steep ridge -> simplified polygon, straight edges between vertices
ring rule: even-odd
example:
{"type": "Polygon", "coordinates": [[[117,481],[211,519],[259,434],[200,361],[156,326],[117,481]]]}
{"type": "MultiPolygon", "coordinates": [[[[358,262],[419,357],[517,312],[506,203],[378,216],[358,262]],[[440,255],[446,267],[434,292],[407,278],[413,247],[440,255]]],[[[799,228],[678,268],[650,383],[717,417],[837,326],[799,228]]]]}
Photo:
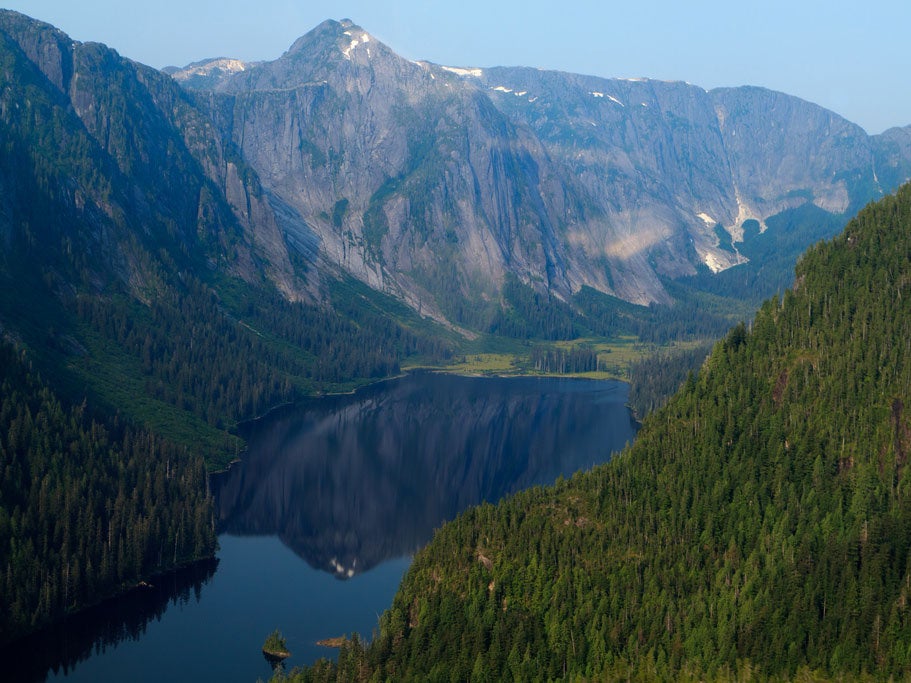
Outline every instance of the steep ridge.
{"type": "MultiPolygon", "coordinates": [[[[527,491],[499,505],[478,507],[442,528],[413,563],[374,643],[366,650],[355,642],[339,657],[338,671],[355,679],[433,680],[451,677],[535,680],[564,678],[739,679],[800,676],[902,678],[911,672],[909,592],[911,581],[911,474],[907,466],[911,427],[906,405],[911,387],[911,184],[864,209],[840,236],[811,250],[799,263],[795,289],[764,304],[750,330],[740,325],[718,344],[697,377],[691,377],[669,404],[646,419],[635,444],[612,462],[554,487],[527,491]]],[[[307,680],[324,680],[338,672],[322,663],[307,680]]]]}
{"type": "MultiPolygon", "coordinates": [[[[153,241],[170,242],[170,248],[190,258],[203,259],[251,282],[267,278],[283,286],[287,296],[292,299],[299,285],[293,281],[283,242],[263,216],[233,215],[226,195],[256,214],[258,201],[255,179],[250,187],[240,181],[245,169],[213,133],[212,126],[189,103],[184,92],[162,73],[122,58],[116,52],[96,43],[75,43],[57,29],[14,12],[3,11],[0,22],[9,62],[3,125],[20,137],[41,140],[25,152],[52,175],[64,164],[77,165],[78,172],[53,187],[64,194],[60,201],[82,213],[97,207],[110,227],[97,231],[105,249],[121,251],[119,255],[108,254],[107,261],[130,261],[129,257],[117,243],[143,234],[153,241]],[[31,117],[21,110],[19,103],[37,108],[31,117]],[[255,261],[264,262],[265,269],[256,268],[255,261]],[[26,95],[41,93],[34,102],[26,95]],[[102,182],[107,190],[91,186],[102,182]]],[[[121,275],[134,280],[134,291],[147,285],[148,276],[132,271],[121,275]]]]}

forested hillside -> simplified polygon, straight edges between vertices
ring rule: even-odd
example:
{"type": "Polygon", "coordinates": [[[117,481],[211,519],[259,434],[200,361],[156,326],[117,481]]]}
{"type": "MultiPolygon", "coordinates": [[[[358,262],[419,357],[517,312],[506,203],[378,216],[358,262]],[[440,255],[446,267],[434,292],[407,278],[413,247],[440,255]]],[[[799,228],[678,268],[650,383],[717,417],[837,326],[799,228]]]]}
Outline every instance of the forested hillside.
{"type": "Polygon", "coordinates": [[[66,406],[31,370],[23,355],[5,342],[0,345],[0,606],[0,645],[57,617],[134,586],[143,578],[213,554],[215,547],[213,504],[207,486],[203,459],[145,430],[126,427],[115,420],[108,424],[89,418],[84,407],[66,406]]]}
{"type": "Polygon", "coordinates": [[[537,680],[639,676],[643,679],[824,676],[899,678],[911,675],[911,473],[907,467],[911,443],[911,185],[863,210],[839,238],[814,248],[798,265],[795,289],[764,304],[751,329],[738,325],[715,349],[697,377],[691,378],[666,406],[646,419],[635,444],[611,463],[550,488],[526,491],[499,505],[477,507],[444,527],[413,563],[375,641],[366,649],[355,643],[343,649],[337,667],[324,663],[296,677],[306,680],[537,680]]]}

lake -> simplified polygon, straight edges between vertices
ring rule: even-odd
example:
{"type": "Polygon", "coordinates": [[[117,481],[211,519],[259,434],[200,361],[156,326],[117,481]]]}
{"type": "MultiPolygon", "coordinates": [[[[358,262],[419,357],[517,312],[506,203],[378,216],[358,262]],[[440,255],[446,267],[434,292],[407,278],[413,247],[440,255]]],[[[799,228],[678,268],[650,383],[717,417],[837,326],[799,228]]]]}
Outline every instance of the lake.
{"type": "Polygon", "coordinates": [[[14,670],[18,680],[114,681],[266,680],[272,671],[259,650],[267,634],[278,627],[285,636],[293,656],[285,662],[288,668],[335,654],[315,641],[356,631],[369,639],[381,612],[388,607],[413,554],[429,541],[435,528],[469,506],[564,477],[606,460],[634,437],[636,426],[626,406],[627,387],[624,383],[552,378],[480,378],[421,373],[367,387],[356,394],[313,399],[278,410],[242,428],[249,447],[243,462],[212,478],[219,528],[218,559],[154,581],[153,586],[90,610],[19,645],[18,653],[30,652],[14,670]]]}

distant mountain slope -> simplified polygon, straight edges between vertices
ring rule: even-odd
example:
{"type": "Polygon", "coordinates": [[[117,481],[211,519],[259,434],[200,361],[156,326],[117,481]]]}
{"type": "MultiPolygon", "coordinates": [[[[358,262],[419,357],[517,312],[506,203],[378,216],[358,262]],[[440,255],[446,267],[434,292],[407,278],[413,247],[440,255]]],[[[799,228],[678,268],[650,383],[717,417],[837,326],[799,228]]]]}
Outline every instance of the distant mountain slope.
{"type": "MultiPolygon", "coordinates": [[[[634,445],[611,463],[550,488],[527,491],[499,505],[476,508],[440,530],[430,545],[417,555],[373,645],[348,647],[338,659],[342,676],[401,680],[611,678],[686,679],[817,676],[900,680],[910,673],[911,587],[911,418],[908,413],[911,377],[911,184],[896,194],[864,209],[837,239],[814,248],[799,263],[795,289],[765,304],[749,330],[739,325],[718,345],[696,378],[691,378],[669,404],[646,419],[634,445]]],[[[322,665],[309,673],[314,681],[334,672],[322,665]]]]}
{"type": "Polygon", "coordinates": [[[689,84],[600,78],[522,68],[475,69],[408,62],[353,23],[328,21],[301,38],[277,61],[224,69],[225,59],[196,64],[173,77],[201,92],[223,132],[258,173],[274,205],[292,209],[284,231],[318,247],[323,265],[339,268],[430,313],[478,327],[484,320],[460,319],[454,300],[472,300],[472,311],[497,305],[507,273],[533,288],[567,298],[586,286],[637,304],[672,301],[665,282],[704,271],[721,271],[748,260],[737,244],[752,237],[742,224],[755,218],[763,229],[769,218],[808,204],[845,218],[911,176],[907,135],[899,130],[873,137],[835,114],[794,97],[757,88],[706,90],[689,84]]]}

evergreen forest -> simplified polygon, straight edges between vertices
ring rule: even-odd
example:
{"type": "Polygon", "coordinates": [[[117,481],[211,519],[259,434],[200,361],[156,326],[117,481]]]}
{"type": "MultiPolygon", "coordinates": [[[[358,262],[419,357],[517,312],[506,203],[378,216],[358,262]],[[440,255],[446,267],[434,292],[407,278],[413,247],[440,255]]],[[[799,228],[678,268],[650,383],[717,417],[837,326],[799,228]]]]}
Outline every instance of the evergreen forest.
{"type": "Polygon", "coordinates": [[[0,645],[61,616],[137,585],[141,580],[214,553],[215,540],[213,506],[202,458],[145,430],[129,427],[117,421],[101,422],[88,415],[85,406],[66,405],[36,375],[23,354],[5,342],[0,347],[0,606],[0,645]]]}
{"type": "Polygon", "coordinates": [[[550,487],[527,490],[497,505],[475,507],[442,528],[414,560],[372,643],[349,640],[336,663],[325,661],[285,677],[302,681],[629,680],[903,679],[911,676],[911,419],[911,185],[863,210],[837,239],[815,246],[798,264],[794,288],[765,302],[752,325],[735,326],[667,404],[647,417],[635,443],[613,461],[550,487]]]}

